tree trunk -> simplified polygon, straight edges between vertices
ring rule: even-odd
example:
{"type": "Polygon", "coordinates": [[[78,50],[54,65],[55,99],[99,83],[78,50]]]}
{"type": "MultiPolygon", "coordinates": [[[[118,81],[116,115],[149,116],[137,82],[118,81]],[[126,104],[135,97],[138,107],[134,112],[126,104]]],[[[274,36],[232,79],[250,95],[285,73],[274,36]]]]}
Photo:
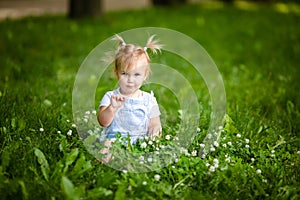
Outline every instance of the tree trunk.
{"type": "Polygon", "coordinates": [[[155,5],[162,6],[160,5],[164,6],[173,5],[179,4],[183,4],[187,2],[187,0],[152,0],[152,4],[155,5]]]}
{"type": "Polygon", "coordinates": [[[102,14],[102,0],[69,0],[69,17],[72,18],[82,18],[87,17],[100,18],[102,14]]]}

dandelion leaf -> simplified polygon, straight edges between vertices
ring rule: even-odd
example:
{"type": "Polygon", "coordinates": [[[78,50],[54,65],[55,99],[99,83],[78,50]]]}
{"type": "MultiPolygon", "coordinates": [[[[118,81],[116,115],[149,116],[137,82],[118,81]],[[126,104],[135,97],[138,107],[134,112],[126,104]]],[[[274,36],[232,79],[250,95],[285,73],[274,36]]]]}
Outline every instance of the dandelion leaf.
{"type": "Polygon", "coordinates": [[[91,169],[92,169],[91,161],[86,161],[84,154],[81,154],[75,165],[73,171],[72,169],[73,176],[78,177],[80,176],[84,173],[90,170],[91,169]]]}
{"type": "Polygon", "coordinates": [[[46,180],[48,181],[49,180],[48,176],[49,178],[49,172],[50,170],[48,162],[45,156],[42,151],[37,148],[36,147],[34,152],[38,160],[38,162],[41,166],[41,170],[43,175],[45,179],[46,180]]]}
{"type": "Polygon", "coordinates": [[[65,167],[64,170],[65,173],[67,171],[69,166],[74,163],[74,162],[78,156],[79,152],[78,148],[73,149],[69,154],[66,155],[65,167]]]}
{"type": "Polygon", "coordinates": [[[80,198],[76,195],[74,186],[73,184],[67,177],[63,176],[61,180],[61,187],[65,195],[66,199],[71,200],[76,200],[80,198]]]}

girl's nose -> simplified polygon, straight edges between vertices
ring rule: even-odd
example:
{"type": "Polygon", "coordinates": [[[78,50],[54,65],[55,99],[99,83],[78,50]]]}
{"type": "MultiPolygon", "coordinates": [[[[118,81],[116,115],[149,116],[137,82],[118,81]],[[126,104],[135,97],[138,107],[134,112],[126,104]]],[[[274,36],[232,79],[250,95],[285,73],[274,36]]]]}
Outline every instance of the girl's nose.
{"type": "Polygon", "coordinates": [[[127,82],[132,82],[133,81],[133,77],[129,75],[127,78],[127,82]]]}

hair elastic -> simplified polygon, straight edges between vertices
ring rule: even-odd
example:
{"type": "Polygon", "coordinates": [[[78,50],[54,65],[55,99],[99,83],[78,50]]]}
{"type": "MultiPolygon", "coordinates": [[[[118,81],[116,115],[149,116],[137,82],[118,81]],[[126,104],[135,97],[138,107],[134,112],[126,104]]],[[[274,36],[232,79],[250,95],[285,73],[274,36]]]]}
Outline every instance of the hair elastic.
{"type": "Polygon", "coordinates": [[[147,49],[147,47],[144,47],[143,50],[146,51],[147,49]]]}
{"type": "Polygon", "coordinates": [[[121,46],[126,46],[126,44],[127,43],[123,42],[122,41],[121,46]]]}

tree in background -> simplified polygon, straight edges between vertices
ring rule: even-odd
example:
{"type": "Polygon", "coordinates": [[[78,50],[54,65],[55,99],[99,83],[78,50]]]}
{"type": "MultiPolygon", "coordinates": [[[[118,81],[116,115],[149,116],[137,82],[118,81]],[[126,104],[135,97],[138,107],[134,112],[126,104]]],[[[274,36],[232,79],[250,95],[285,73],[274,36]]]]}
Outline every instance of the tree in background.
{"type": "Polygon", "coordinates": [[[162,5],[166,6],[167,5],[171,5],[182,4],[187,2],[187,0],[152,0],[152,4],[155,5],[162,5]]]}
{"type": "Polygon", "coordinates": [[[102,0],[69,0],[69,13],[68,13],[70,18],[79,18],[90,17],[97,18],[101,17],[102,13],[103,13],[102,6],[102,0]]]}

